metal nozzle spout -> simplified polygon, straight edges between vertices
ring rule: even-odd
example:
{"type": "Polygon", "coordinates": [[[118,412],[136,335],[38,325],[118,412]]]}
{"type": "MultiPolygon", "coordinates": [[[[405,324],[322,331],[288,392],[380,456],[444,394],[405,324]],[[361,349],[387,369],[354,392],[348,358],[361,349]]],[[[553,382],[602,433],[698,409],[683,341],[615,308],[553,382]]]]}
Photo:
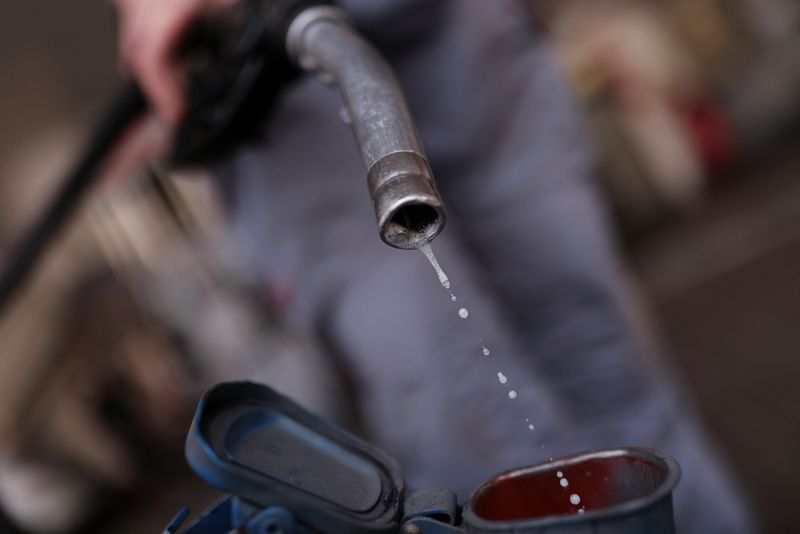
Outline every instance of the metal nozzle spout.
{"type": "Polygon", "coordinates": [[[414,249],[432,240],[442,229],[444,222],[444,212],[427,163],[421,156],[413,152],[394,152],[377,161],[368,171],[368,183],[370,195],[373,200],[381,238],[389,245],[403,249],[414,249]]]}
{"type": "Polygon", "coordinates": [[[414,124],[397,79],[383,58],[349,26],[340,10],[329,7],[313,7],[299,13],[290,24],[286,39],[287,50],[292,58],[301,68],[318,72],[335,83],[342,94],[347,122],[351,124],[359,149],[368,171],[368,184],[382,240],[393,247],[404,249],[415,249],[435,238],[442,229],[445,221],[443,206],[414,124]]]}

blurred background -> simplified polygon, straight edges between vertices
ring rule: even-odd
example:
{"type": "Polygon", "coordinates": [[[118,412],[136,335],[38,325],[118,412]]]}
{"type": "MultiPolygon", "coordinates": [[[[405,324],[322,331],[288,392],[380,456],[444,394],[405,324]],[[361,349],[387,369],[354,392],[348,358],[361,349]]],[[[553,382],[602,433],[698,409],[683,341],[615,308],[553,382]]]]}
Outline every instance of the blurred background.
{"type": "MultiPolygon", "coordinates": [[[[585,105],[586,119],[598,145],[599,179],[617,226],[620,243],[635,271],[667,355],[687,385],[702,416],[736,472],[768,532],[794,532],[794,499],[800,492],[800,282],[800,13],[798,0],[538,0],[530,5],[553,37],[564,70],[585,105]]],[[[157,532],[184,503],[203,509],[216,495],[183,467],[182,444],[197,399],[210,384],[242,376],[273,383],[317,412],[341,421],[349,412],[341,385],[313,345],[283,328],[274,311],[281,296],[264,295],[226,237],[224,219],[210,182],[199,177],[150,174],[132,182],[105,184],[92,197],[51,250],[13,309],[0,323],[0,505],[5,511],[5,529],[40,532],[157,532]]],[[[109,3],[97,0],[1,2],[0,8],[0,257],[47,199],[119,83],[115,59],[114,17],[109,3]]]]}

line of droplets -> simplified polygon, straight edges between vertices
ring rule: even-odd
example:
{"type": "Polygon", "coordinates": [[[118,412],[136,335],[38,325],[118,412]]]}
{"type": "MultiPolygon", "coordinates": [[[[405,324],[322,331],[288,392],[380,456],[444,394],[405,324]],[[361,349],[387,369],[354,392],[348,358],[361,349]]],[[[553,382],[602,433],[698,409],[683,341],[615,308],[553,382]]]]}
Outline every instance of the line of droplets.
{"type": "MultiPolygon", "coordinates": [[[[448,292],[453,303],[457,303],[458,299],[452,288],[451,282],[439,264],[433,252],[430,244],[425,244],[419,248],[429,261],[435,270],[440,283],[448,292]]],[[[569,494],[569,500],[572,505],[578,507],[577,512],[579,515],[585,513],[585,506],[581,504],[580,494],[574,493],[569,494]]],[[[562,471],[557,471],[556,476],[559,484],[562,488],[566,488],[570,485],[568,479],[564,476],[562,471]]],[[[458,315],[463,321],[469,318],[469,310],[465,307],[461,306],[458,310],[458,315]]],[[[483,356],[488,357],[491,355],[491,350],[484,344],[482,338],[477,340],[481,345],[481,352],[483,356]]],[[[508,377],[501,371],[497,371],[497,379],[500,384],[504,386],[508,384],[508,377]]],[[[518,396],[517,390],[509,389],[506,394],[510,400],[515,400],[518,396]]],[[[535,431],[535,426],[528,417],[524,420],[529,431],[535,431]]],[[[546,449],[545,445],[541,444],[541,449],[546,449]]],[[[552,462],[554,459],[551,457],[548,459],[552,462]]]]}

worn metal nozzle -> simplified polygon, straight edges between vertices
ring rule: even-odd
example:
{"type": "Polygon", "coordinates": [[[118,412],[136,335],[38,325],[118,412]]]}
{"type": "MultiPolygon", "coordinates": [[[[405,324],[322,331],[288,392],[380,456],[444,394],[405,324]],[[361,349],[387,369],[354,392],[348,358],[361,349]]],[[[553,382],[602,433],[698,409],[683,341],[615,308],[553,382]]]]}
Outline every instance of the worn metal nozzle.
{"type": "Polygon", "coordinates": [[[350,27],[342,11],[328,6],[308,8],[296,16],[289,26],[286,39],[287,51],[295,63],[305,70],[318,72],[323,78],[332,80],[342,93],[345,109],[343,115],[351,125],[367,170],[369,192],[372,199],[381,237],[388,245],[403,249],[415,249],[433,239],[442,230],[445,220],[442,203],[415,127],[396,77],[379,53],[350,27]]]}

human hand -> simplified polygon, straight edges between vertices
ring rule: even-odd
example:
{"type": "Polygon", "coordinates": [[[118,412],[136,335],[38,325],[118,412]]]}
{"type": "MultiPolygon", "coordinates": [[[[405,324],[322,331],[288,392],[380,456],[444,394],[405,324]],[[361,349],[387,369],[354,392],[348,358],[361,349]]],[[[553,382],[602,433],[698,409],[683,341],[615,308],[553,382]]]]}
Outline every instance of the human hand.
{"type": "Polygon", "coordinates": [[[122,66],[132,74],[149,100],[156,114],[172,130],[181,119],[185,110],[184,94],[185,71],[177,54],[177,50],[188,29],[199,19],[235,4],[239,0],[114,0],[120,15],[119,55],[122,66]]]}

